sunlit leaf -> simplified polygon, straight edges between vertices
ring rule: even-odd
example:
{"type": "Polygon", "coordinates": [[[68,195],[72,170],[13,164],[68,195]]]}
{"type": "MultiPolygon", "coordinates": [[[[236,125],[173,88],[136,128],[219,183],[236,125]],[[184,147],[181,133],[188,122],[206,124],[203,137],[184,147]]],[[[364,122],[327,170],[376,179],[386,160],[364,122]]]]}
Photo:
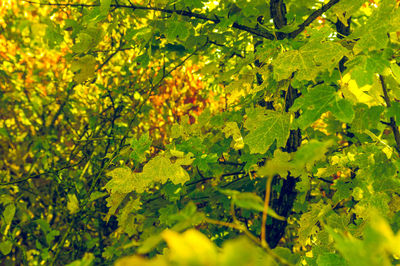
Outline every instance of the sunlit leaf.
{"type": "Polygon", "coordinates": [[[173,163],[167,158],[161,155],[160,155],[150,160],[143,168],[143,171],[141,175],[142,178],[156,182],[166,183],[169,179],[175,184],[181,183],[182,184],[189,180],[190,178],[188,174],[181,166],[178,162],[173,163]]]}
{"type": "Polygon", "coordinates": [[[180,263],[189,264],[197,262],[203,265],[216,265],[217,254],[216,247],[207,237],[196,230],[190,229],[183,233],[184,234],[179,234],[175,232],[170,230],[164,231],[162,235],[168,245],[170,249],[171,255],[170,254],[172,260],[180,263]]]}
{"type": "Polygon", "coordinates": [[[2,242],[0,242],[0,251],[3,255],[7,255],[11,252],[12,248],[13,245],[11,241],[7,240],[6,240],[2,242]]]}
{"type": "Polygon", "coordinates": [[[227,123],[224,128],[223,131],[224,132],[226,137],[228,137],[232,136],[233,140],[231,144],[232,147],[236,150],[242,149],[244,147],[244,143],[243,138],[239,129],[237,123],[233,122],[227,122],[227,123]]]}
{"type": "Polygon", "coordinates": [[[97,62],[96,61],[95,57],[91,55],[86,55],[73,61],[71,65],[71,69],[74,73],[75,74],[74,79],[77,83],[81,83],[94,76],[95,67],[97,62]]]}
{"type": "Polygon", "coordinates": [[[67,208],[70,213],[73,214],[77,213],[79,210],[79,202],[75,194],[68,194],[68,197],[67,208]]]}

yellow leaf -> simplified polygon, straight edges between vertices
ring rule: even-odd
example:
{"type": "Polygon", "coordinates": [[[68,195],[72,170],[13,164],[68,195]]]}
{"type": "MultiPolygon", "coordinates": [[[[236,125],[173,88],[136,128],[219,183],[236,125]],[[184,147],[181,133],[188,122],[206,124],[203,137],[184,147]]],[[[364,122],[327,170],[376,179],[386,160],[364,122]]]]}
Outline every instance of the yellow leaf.
{"type": "Polygon", "coordinates": [[[79,203],[77,198],[75,194],[68,194],[68,198],[67,207],[68,211],[72,214],[77,213],[79,210],[79,203]]]}
{"type": "Polygon", "coordinates": [[[169,230],[164,231],[162,235],[169,247],[171,252],[171,258],[175,261],[179,262],[184,265],[191,263],[195,263],[199,265],[216,265],[217,259],[217,254],[215,245],[209,240],[206,236],[194,229],[190,229],[182,234],[169,230]]]}
{"type": "Polygon", "coordinates": [[[92,55],[86,55],[74,61],[73,61],[71,65],[71,69],[74,73],[75,74],[74,81],[78,83],[81,83],[94,76],[95,72],[96,60],[92,55]]]}
{"type": "Polygon", "coordinates": [[[349,74],[344,75],[341,81],[340,80],[341,86],[341,91],[346,99],[350,100],[354,103],[364,103],[369,106],[373,106],[382,105],[383,101],[379,94],[376,87],[380,85],[374,80],[374,85],[366,85],[360,88],[357,84],[355,80],[351,79],[351,75],[349,74]]]}

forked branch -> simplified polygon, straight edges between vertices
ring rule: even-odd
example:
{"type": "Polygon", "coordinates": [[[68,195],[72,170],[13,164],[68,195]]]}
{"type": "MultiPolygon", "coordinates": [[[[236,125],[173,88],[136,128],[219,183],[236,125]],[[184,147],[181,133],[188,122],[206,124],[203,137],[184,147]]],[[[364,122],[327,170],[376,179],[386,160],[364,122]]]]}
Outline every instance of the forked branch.
{"type": "MultiPolygon", "coordinates": [[[[217,24],[221,22],[221,18],[215,15],[210,15],[197,13],[190,10],[183,10],[164,8],[147,6],[143,6],[134,4],[127,5],[113,4],[109,6],[115,9],[119,8],[123,8],[135,10],[140,10],[157,11],[169,14],[175,13],[179,15],[191,18],[196,18],[201,20],[213,22],[213,23],[217,24]]],[[[301,33],[304,29],[325,12],[330,9],[333,5],[337,4],[341,0],[330,0],[326,5],[322,5],[322,7],[311,14],[304,22],[299,25],[298,29],[297,29],[290,33],[278,32],[278,35],[282,36],[282,39],[287,38],[294,38],[301,33]]],[[[267,39],[272,40],[276,39],[275,34],[267,30],[256,25],[255,27],[251,27],[234,22],[231,27],[247,32],[253,35],[261,37],[267,39]]],[[[24,1],[31,4],[45,5],[49,6],[70,7],[96,7],[101,5],[95,4],[71,4],[49,3],[41,3],[28,0],[24,1]]]]}

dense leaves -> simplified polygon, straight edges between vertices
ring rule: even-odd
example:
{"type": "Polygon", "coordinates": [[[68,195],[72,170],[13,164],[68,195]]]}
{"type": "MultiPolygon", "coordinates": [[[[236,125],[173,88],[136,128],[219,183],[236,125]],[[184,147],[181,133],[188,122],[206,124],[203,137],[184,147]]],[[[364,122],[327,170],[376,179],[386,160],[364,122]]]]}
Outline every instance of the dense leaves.
{"type": "Polygon", "coordinates": [[[127,0],[47,1],[7,1],[0,5],[0,262],[5,265],[284,265],[391,265],[400,263],[400,11],[399,2],[394,0],[364,1],[260,1],[135,1],[127,0]]]}

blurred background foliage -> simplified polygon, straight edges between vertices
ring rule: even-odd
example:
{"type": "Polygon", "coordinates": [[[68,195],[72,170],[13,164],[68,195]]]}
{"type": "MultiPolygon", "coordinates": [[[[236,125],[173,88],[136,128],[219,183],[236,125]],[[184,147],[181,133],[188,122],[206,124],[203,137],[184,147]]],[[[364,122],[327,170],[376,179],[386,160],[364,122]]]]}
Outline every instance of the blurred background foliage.
{"type": "Polygon", "coordinates": [[[400,124],[400,95],[399,2],[390,0],[372,1],[285,1],[284,18],[273,12],[273,3],[260,0],[217,1],[185,0],[173,1],[93,0],[41,2],[2,0],[0,7],[0,263],[6,265],[122,265],[388,265],[398,262],[400,255],[400,217],[399,144],[395,139],[391,122],[400,124]]]}

